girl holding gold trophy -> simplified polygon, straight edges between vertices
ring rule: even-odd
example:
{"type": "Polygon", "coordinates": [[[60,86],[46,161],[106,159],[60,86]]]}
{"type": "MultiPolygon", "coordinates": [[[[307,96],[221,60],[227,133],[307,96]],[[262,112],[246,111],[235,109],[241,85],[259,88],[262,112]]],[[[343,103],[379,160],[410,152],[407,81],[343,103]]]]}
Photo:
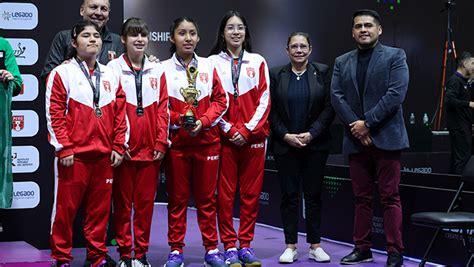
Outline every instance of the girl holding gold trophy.
{"type": "Polygon", "coordinates": [[[183,17],[175,20],[171,26],[171,46],[172,57],[162,63],[165,70],[168,89],[170,116],[170,131],[171,147],[165,159],[165,165],[166,183],[168,195],[168,242],[171,248],[165,267],[176,267],[184,265],[183,251],[186,228],[186,214],[188,202],[192,191],[196,203],[198,223],[202,234],[203,245],[206,251],[204,259],[205,266],[220,267],[226,266],[222,255],[217,248],[218,242],[216,224],[216,193],[220,146],[219,130],[217,124],[227,109],[228,99],[213,64],[208,59],[200,57],[194,53],[199,40],[199,34],[197,25],[192,18],[183,17]]]}

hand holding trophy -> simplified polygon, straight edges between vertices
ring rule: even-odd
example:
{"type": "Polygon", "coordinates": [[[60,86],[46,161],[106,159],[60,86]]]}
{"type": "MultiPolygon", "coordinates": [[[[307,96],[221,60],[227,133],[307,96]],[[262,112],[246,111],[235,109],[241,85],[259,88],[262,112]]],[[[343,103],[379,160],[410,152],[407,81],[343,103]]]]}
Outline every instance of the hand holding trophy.
{"type": "Polygon", "coordinates": [[[201,93],[200,91],[196,89],[196,79],[198,72],[196,66],[189,66],[186,70],[188,81],[188,86],[185,88],[180,88],[180,92],[184,99],[187,104],[185,110],[183,117],[182,115],[182,120],[181,124],[184,129],[192,129],[196,127],[196,118],[194,112],[198,104],[197,100],[201,93]]]}

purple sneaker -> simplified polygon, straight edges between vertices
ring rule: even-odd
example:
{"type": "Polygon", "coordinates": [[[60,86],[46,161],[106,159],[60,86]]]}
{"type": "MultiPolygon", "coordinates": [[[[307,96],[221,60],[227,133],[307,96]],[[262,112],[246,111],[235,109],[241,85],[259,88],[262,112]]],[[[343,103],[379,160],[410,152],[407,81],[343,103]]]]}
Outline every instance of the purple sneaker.
{"type": "Polygon", "coordinates": [[[70,263],[67,261],[56,261],[56,263],[54,263],[50,266],[55,267],[70,267],[70,263]]]}
{"type": "Polygon", "coordinates": [[[225,257],[225,263],[230,267],[242,267],[242,265],[239,259],[237,250],[227,250],[224,255],[225,257]]]}
{"type": "Polygon", "coordinates": [[[262,266],[262,264],[260,260],[256,257],[253,249],[251,248],[243,248],[238,251],[239,260],[243,263],[244,263],[246,267],[250,267],[251,266],[253,267],[262,266]]]}
{"type": "Polygon", "coordinates": [[[175,250],[169,253],[167,262],[164,265],[164,267],[183,267],[184,265],[184,258],[182,254],[175,250]]]}
{"type": "Polygon", "coordinates": [[[102,261],[98,266],[99,267],[116,267],[117,265],[117,264],[107,253],[105,256],[105,259],[103,260],[102,261]]]}
{"type": "Polygon", "coordinates": [[[217,252],[213,253],[206,253],[204,260],[204,266],[207,267],[227,267],[227,264],[225,263],[223,254],[217,250],[217,252]]]}

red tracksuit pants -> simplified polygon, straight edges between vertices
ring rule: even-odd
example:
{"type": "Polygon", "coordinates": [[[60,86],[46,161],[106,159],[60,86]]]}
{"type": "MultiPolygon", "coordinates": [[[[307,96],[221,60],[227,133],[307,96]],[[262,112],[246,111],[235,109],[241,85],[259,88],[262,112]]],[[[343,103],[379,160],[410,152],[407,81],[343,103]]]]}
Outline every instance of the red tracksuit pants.
{"type": "Polygon", "coordinates": [[[241,248],[250,247],[250,243],[254,237],[254,230],[259,208],[259,199],[263,184],[265,155],[267,142],[263,141],[238,147],[226,141],[222,143],[220,168],[219,172],[218,193],[217,201],[218,203],[218,221],[220,237],[225,249],[236,247],[237,238],[241,248]],[[238,183],[240,186],[240,223],[238,237],[233,226],[233,211],[235,194],[238,183]]]}
{"type": "Polygon", "coordinates": [[[114,227],[118,246],[117,250],[121,258],[126,257],[132,258],[132,206],[133,208],[133,234],[134,252],[135,258],[140,258],[148,251],[155,195],[157,191],[160,161],[134,161],[124,160],[120,166],[114,172],[113,197],[113,210],[114,227]]]}
{"type": "Polygon", "coordinates": [[[83,228],[87,251],[87,259],[90,260],[93,266],[97,266],[105,257],[107,250],[105,243],[106,237],[106,230],[109,217],[112,188],[113,181],[112,176],[113,172],[110,161],[110,156],[107,155],[88,160],[75,156],[73,166],[67,167],[59,164],[59,160],[55,158],[55,197],[51,220],[52,224],[50,240],[51,244],[51,254],[54,259],[60,261],[70,261],[74,258],[71,256],[73,229],[73,223],[78,209],[82,204],[83,212],[83,228]]]}
{"type": "Polygon", "coordinates": [[[216,192],[219,160],[220,144],[215,144],[206,146],[180,147],[171,148],[167,154],[166,159],[166,184],[168,196],[168,242],[172,250],[183,251],[186,226],[187,207],[191,192],[192,191],[196,203],[198,224],[202,235],[203,245],[207,251],[217,248],[218,240],[216,226],[216,192]]]}

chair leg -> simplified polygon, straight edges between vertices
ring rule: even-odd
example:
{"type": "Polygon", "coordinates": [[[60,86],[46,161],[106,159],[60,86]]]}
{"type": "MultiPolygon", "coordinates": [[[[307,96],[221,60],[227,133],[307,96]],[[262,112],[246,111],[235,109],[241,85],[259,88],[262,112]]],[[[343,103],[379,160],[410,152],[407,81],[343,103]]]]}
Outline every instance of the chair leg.
{"type": "Polygon", "coordinates": [[[474,254],[471,254],[469,260],[470,261],[468,261],[466,266],[471,267],[473,267],[474,265],[474,254]]]}
{"type": "Polygon", "coordinates": [[[426,261],[428,260],[428,256],[431,251],[432,248],[439,235],[441,229],[439,228],[437,228],[430,242],[428,247],[427,248],[419,265],[421,267],[425,266],[426,261]]]}
{"type": "Polygon", "coordinates": [[[469,240],[469,236],[467,232],[469,230],[465,229],[461,229],[461,232],[463,236],[463,242],[466,249],[467,255],[470,261],[470,258],[472,258],[472,252],[469,240]]]}

